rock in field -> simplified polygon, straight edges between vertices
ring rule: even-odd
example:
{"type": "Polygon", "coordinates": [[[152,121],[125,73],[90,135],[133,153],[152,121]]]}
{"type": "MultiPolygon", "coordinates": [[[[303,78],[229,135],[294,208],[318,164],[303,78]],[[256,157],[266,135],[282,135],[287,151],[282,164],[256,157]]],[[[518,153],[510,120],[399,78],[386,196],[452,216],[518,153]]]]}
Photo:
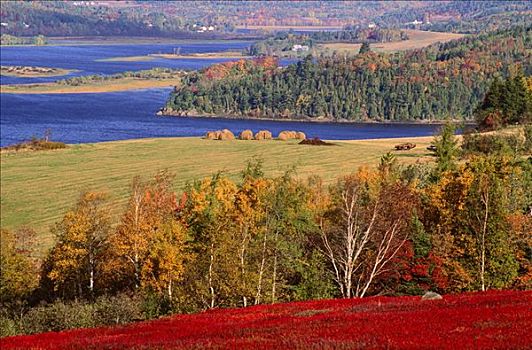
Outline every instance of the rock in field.
{"type": "Polygon", "coordinates": [[[430,292],[430,291],[424,294],[421,299],[424,300],[440,300],[444,298],[439,294],[434,292],[430,292]]]}

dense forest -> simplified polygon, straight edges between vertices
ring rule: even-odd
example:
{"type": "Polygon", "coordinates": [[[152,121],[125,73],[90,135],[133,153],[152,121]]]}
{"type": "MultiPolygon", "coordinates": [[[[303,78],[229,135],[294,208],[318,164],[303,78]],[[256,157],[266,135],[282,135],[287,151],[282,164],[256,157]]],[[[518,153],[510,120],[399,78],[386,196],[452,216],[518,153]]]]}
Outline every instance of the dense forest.
{"type": "Polygon", "coordinates": [[[510,129],[510,133],[466,135],[466,140],[460,148],[454,133],[454,125],[446,124],[434,140],[435,162],[400,165],[393,154],[385,154],[377,167],[361,167],[326,187],[319,177],[298,178],[292,169],[277,177],[265,176],[260,160],[251,160],[236,181],[220,173],[197,181],[178,194],[172,190],[173,176],[165,170],[150,179],[135,178],[132,182],[129,201],[119,218],[110,217],[106,195],[98,192],[83,192],[77,202],[51,229],[56,242],[41,261],[35,253],[35,233],[28,226],[12,231],[2,230],[0,292],[0,334],[30,333],[122,323],[153,318],[175,312],[191,312],[222,307],[243,307],[252,305],[310,299],[363,297],[374,295],[419,295],[428,290],[444,293],[494,289],[530,289],[532,279],[531,251],[532,163],[524,157],[532,153],[532,127],[510,129]]]}
{"type": "Polygon", "coordinates": [[[387,120],[391,121],[459,119],[471,119],[477,105],[483,98],[493,78],[498,76],[507,77],[514,71],[521,71],[524,76],[532,74],[532,26],[500,31],[435,45],[426,48],[391,54],[380,54],[370,51],[351,58],[337,56],[324,58],[309,57],[280,69],[273,58],[219,64],[186,76],[181,87],[172,93],[163,112],[172,115],[201,115],[214,114],[244,117],[321,119],[339,121],[387,120]]]}
{"type": "Polygon", "coordinates": [[[193,20],[182,15],[176,15],[171,11],[154,8],[148,2],[146,6],[130,4],[111,6],[107,3],[101,4],[97,2],[81,1],[76,2],[66,1],[38,1],[34,2],[10,1],[2,3],[1,20],[3,24],[1,28],[2,34],[8,34],[22,36],[44,35],[49,36],[76,36],[80,35],[111,36],[167,36],[185,38],[197,37],[206,38],[211,38],[228,29],[223,22],[217,23],[216,32],[197,33],[193,20]]]}
{"type": "Polygon", "coordinates": [[[416,28],[433,31],[471,33],[479,33],[501,29],[506,29],[518,25],[528,25],[532,19],[532,4],[528,1],[450,1],[448,2],[438,2],[415,8],[406,9],[395,9],[387,12],[375,18],[374,22],[378,25],[387,28],[416,28]],[[413,24],[414,20],[420,24],[413,24]]]}

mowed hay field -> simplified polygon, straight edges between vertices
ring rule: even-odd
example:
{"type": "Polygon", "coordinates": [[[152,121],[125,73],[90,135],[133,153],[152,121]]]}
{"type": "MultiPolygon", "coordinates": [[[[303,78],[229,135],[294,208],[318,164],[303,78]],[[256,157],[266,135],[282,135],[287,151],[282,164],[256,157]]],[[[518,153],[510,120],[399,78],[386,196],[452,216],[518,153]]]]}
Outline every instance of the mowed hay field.
{"type": "Polygon", "coordinates": [[[27,225],[37,230],[43,251],[54,242],[49,230],[52,224],[60,219],[67,209],[73,206],[81,191],[87,190],[108,192],[110,209],[116,219],[124,208],[129,194],[129,188],[132,178],[137,175],[147,178],[152,176],[159,170],[166,169],[175,174],[175,190],[180,191],[188,183],[221,171],[236,180],[247,162],[254,157],[262,158],[266,175],[280,175],[292,166],[296,167],[296,176],[304,178],[314,174],[322,176],[327,183],[331,183],[337,176],[355,171],[360,165],[376,165],[382,155],[392,150],[395,144],[405,142],[415,142],[418,147],[409,151],[393,151],[401,162],[431,161],[430,152],[425,149],[432,137],[416,138],[335,142],[336,146],[320,146],[300,145],[295,141],[219,141],[196,138],[167,138],[132,140],[91,144],[71,145],[64,150],[13,153],[1,153],[1,224],[3,228],[14,229],[23,225],[27,225]]]}
{"type": "MultiPolygon", "coordinates": [[[[446,42],[464,37],[465,34],[439,32],[435,32],[416,30],[403,30],[408,34],[409,38],[408,40],[394,42],[380,43],[375,43],[370,45],[371,49],[378,52],[392,52],[399,51],[422,48],[438,42],[446,42]]],[[[361,44],[339,43],[329,43],[325,44],[321,44],[322,47],[337,51],[340,53],[351,54],[355,54],[359,51],[361,44]]]]}

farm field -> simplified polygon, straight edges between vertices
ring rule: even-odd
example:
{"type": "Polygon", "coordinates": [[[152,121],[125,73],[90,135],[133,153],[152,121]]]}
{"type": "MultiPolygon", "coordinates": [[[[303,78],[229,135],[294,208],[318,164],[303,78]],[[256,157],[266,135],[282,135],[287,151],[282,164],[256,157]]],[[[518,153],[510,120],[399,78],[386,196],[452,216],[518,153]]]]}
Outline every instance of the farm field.
{"type": "Polygon", "coordinates": [[[293,141],[214,141],[197,138],[167,138],[132,140],[90,144],[70,145],[67,149],[51,151],[2,153],[1,162],[1,219],[3,228],[16,228],[27,224],[39,233],[43,251],[53,243],[48,228],[61,217],[75,202],[81,190],[104,191],[108,193],[113,214],[119,214],[129,195],[129,186],[133,177],[139,175],[146,177],[152,176],[157,170],[166,169],[176,174],[175,189],[180,190],[189,182],[211,175],[221,170],[234,180],[243,169],[247,161],[255,157],[263,158],[266,175],[278,175],[295,165],[298,176],[305,178],[313,173],[321,176],[330,184],[338,175],[350,173],[362,165],[375,165],[382,155],[392,150],[395,144],[405,142],[416,142],[417,147],[409,151],[395,152],[400,162],[431,161],[430,152],[425,149],[432,137],[378,140],[364,140],[344,142],[335,141],[336,145],[327,147],[300,145],[293,141]]]}
{"type": "Polygon", "coordinates": [[[117,327],[85,329],[0,339],[2,349],[202,349],[236,348],[241,349],[353,349],[357,348],[372,349],[382,348],[409,349],[529,349],[532,329],[532,291],[492,291],[454,295],[445,295],[442,300],[421,300],[420,296],[408,297],[383,297],[313,301],[259,306],[237,309],[219,309],[191,315],[178,315],[158,320],[117,327]]]}
{"type": "MultiPolygon", "coordinates": [[[[445,42],[461,38],[465,36],[464,34],[449,33],[443,32],[434,32],[415,30],[403,30],[408,34],[409,38],[408,40],[393,42],[371,44],[371,49],[378,52],[390,52],[414,49],[416,49],[428,46],[437,42],[445,42]]],[[[339,43],[329,43],[325,44],[320,44],[319,46],[326,49],[335,50],[340,53],[355,54],[359,51],[361,44],[339,43]]]]}
{"type": "Polygon", "coordinates": [[[27,84],[0,85],[0,93],[31,94],[54,94],[77,93],[97,93],[123,91],[152,88],[175,86],[180,84],[180,78],[176,79],[164,79],[158,78],[150,79],[128,78],[115,79],[99,82],[95,82],[79,85],[66,85],[55,83],[27,84]]]}

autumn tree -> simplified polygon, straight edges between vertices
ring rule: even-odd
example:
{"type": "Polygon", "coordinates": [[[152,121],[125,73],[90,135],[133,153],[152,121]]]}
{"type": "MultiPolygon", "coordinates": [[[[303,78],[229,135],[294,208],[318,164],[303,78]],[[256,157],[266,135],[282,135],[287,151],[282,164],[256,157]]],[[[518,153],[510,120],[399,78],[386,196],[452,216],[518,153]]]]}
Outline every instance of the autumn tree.
{"type": "Polygon", "coordinates": [[[309,208],[309,193],[304,184],[293,178],[293,173],[290,169],[282,176],[273,179],[272,185],[269,189],[265,203],[264,229],[262,240],[262,250],[260,262],[259,277],[264,276],[267,269],[270,275],[269,282],[271,286],[268,293],[263,293],[262,279],[259,278],[255,303],[259,303],[265,299],[263,294],[268,294],[271,304],[286,297],[287,281],[301,279],[301,271],[311,257],[312,251],[308,251],[306,245],[310,233],[316,229],[312,213],[309,208]]]}
{"type": "Polygon", "coordinates": [[[50,280],[57,295],[67,298],[76,297],[92,297],[98,285],[98,270],[103,262],[102,253],[105,247],[110,229],[110,218],[105,203],[105,194],[96,192],[83,192],[80,197],[75,207],[68,211],[60,222],[53,227],[52,232],[56,237],[57,242],[48,255],[46,263],[46,277],[50,280]]]}
{"type": "Polygon", "coordinates": [[[516,231],[512,230],[509,219],[513,215],[518,215],[524,208],[518,203],[526,198],[514,192],[526,192],[526,187],[513,188],[512,179],[516,176],[522,179],[516,182],[524,184],[521,171],[508,156],[476,156],[452,172],[446,172],[437,183],[427,189],[426,193],[429,199],[426,218],[426,227],[431,232],[436,254],[444,260],[446,272],[453,284],[451,291],[497,288],[503,288],[512,284],[518,274],[516,231]]]}
{"type": "Polygon", "coordinates": [[[127,288],[132,287],[137,290],[153,292],[172,301],[177,282],[182,278],[184,270],[183,262],[185,258],[186,236],[186,230],[177,219],[176,214],[178,205],[175,194],[171,189],[173,176],[165,171],[161,171],[150,181],[143,181],[138,177],[134,178],[128,205],[120,223],[109,239],[108,260],[105,270],[107,275],[121,286],[127,288]],[[116,276],[118,270],[121,275],[116,276]]]}
{"type": "Polygon", "coordinates": [[[474,158],[466,167],[473,172],[473,179],[468,197],[466,219],[475,244],[475,259],[477,263],[476,284],[483,291],[489,288],[502,288],[511,284],[517,275],[518,264],[515,259],[515,243],[511,240],[512,233],[508,224],[509,206],[509,178],[517,169],[511,166],[506,158],[484,157],[474,158]]]}
{"type": "Polygon", "coordinates": [[[187,224],[193,242],[191,248],[192,252],[197,258],[189,273],[195,276],[189,287],[199,300],[200,304],[206,308],[212,308],[229,303],[231,299],[238,298],[238,293],[233,284],[242,279],[238,248],[234,219],[235,205],[235,198],[237,191],[237,186],[230,180],[218,174],[214,176],[195,183],[187,189],[187,201],[184,209],[181,213],[182,218],[187,224]]]}
{"type": "Polygon", "coordinates": [[[409,234],[408,225],[417,200],[410,188],[399,181],[391,179],[386,160],[384,160],[380,171],[363,169],[352,175],[341,178],[332,189],[330,209],[325,214],[325,220],[321,221],[322,250],[328,258],[334,273],[336,282],[342,296],[346,298],[355,297],[363,297],[368,293],[376,277],[382,274],[407,240],[409,234]]]}
{"type": "Polygon", "coordinates": [[[6,303],[14,303],[18,301],[22,301],[37,287],[38,279],[38,265],[33,253],[35,231],[28,228],[23,228],[14,232],[2,229],[0,233],[0,302],[5,306],[6,303]]]}

